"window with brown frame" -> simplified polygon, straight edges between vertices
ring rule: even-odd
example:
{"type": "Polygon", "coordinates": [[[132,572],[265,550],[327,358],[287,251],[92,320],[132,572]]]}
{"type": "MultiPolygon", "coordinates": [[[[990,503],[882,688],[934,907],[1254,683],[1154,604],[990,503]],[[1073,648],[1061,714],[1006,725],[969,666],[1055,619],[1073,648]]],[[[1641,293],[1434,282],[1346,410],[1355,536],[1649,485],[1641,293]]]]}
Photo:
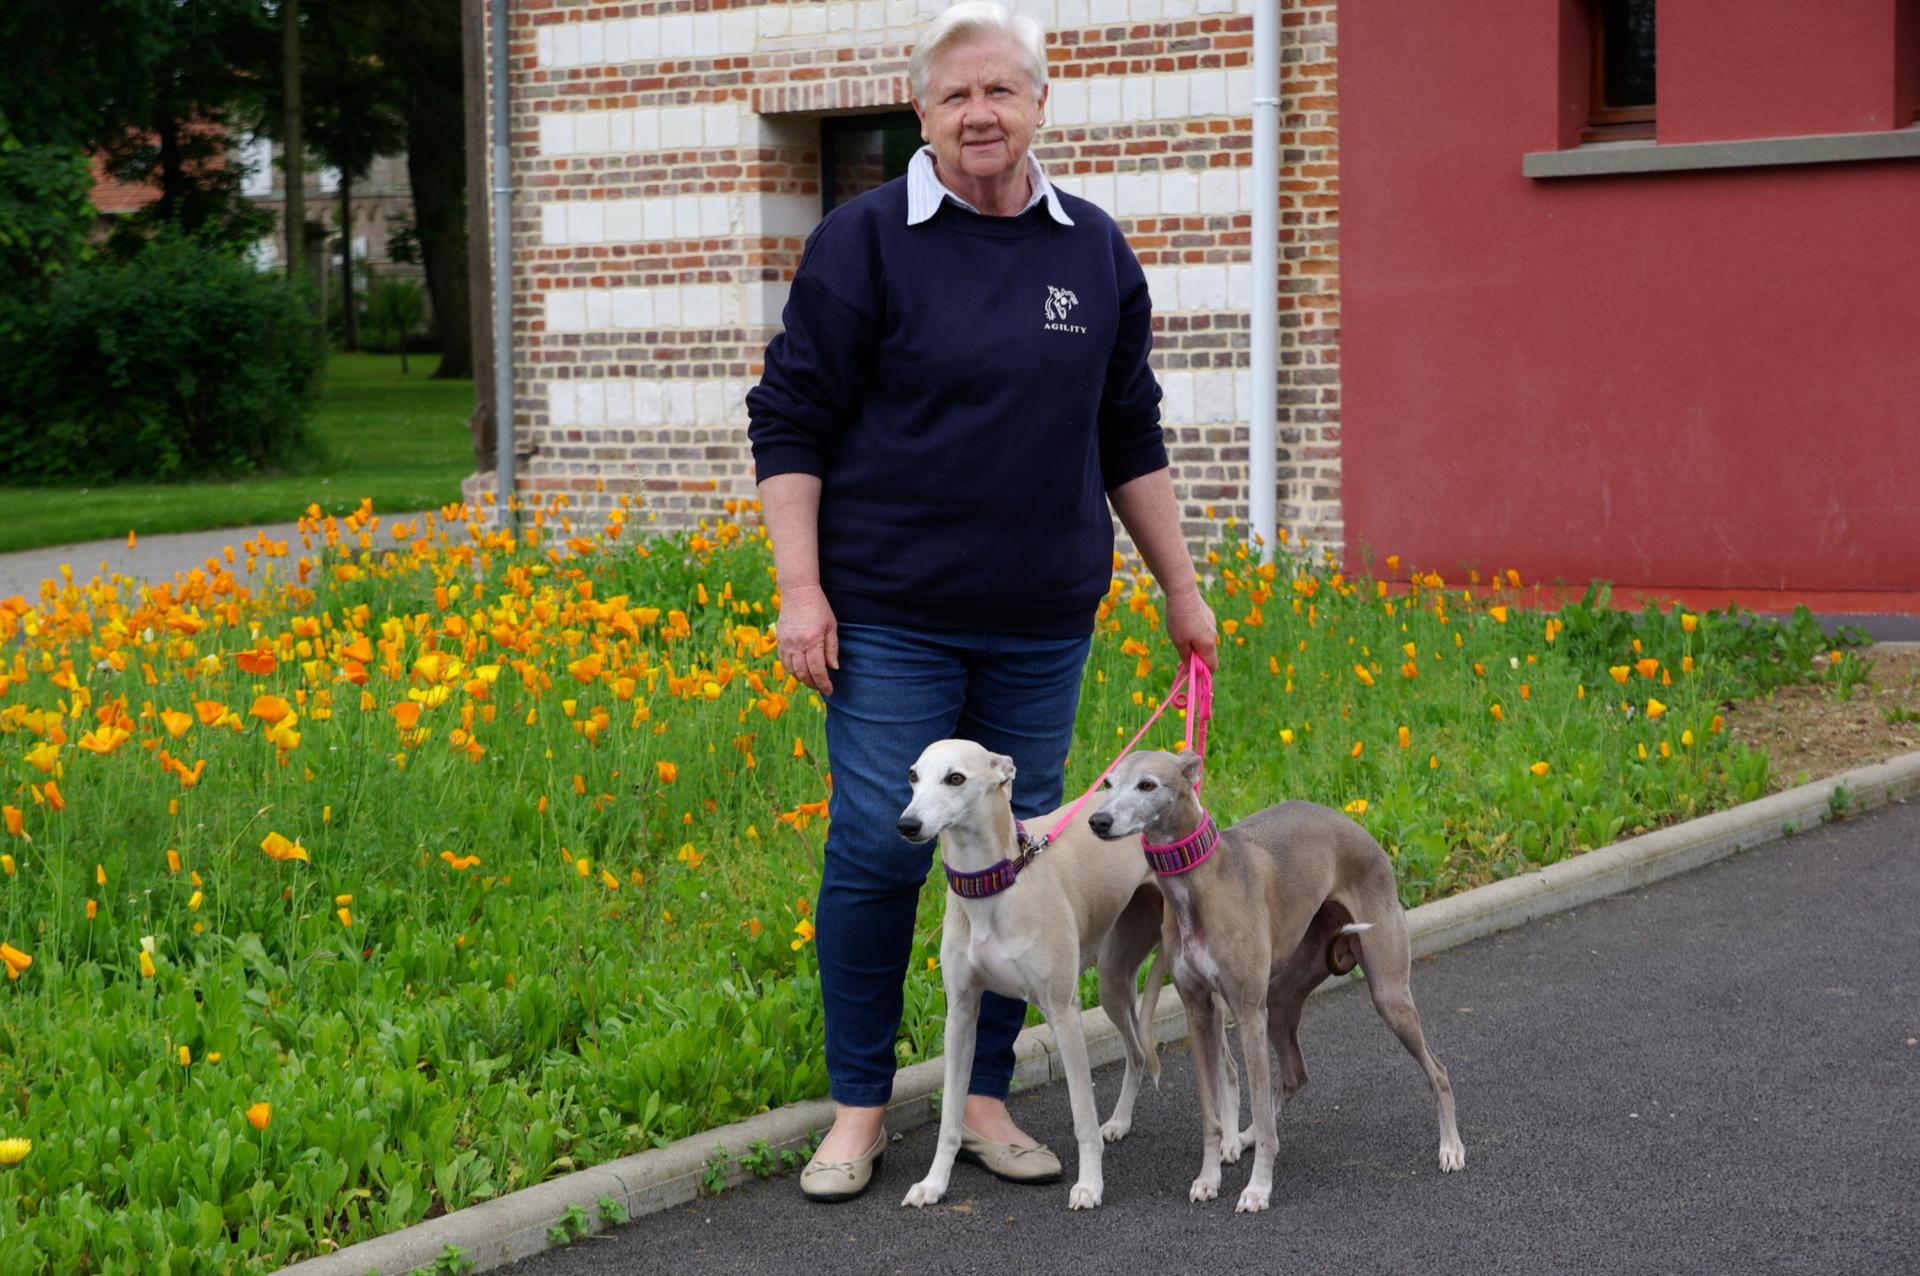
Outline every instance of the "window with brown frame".
{"type": "Polygon", "coordinates": [[[1655,138],[1655,0],[1591,0],[1591,59],[1589,123],[1580,138],[1585,142],[1655,138]]]}

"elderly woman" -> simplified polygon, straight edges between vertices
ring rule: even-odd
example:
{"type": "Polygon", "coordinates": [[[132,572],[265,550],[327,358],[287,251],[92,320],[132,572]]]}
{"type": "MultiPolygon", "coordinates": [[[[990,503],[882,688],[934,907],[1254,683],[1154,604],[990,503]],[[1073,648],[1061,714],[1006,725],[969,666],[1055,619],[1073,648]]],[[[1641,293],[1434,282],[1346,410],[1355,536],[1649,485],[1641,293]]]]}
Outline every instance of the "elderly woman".
{"type": "MultiPolygon", "coordinates": [[[[1016,760],[1014,811],[1027,819],[1057,807],[1096,607],[1111,575],[1110,501],[1167,594],[1167,633],[1179,651],[1214,661],[1215,619],[1201,598],[1180,531],[1159,421],[1160,390],[1149,367],[1151,301],[1141,268],[1114,221],[1092,204],[1054,190],[1029,149],[1047,106],[1045,41],[1037,25],[995,3],[957,3],[927,29],[909,64],[924,140],[905,176],[836,208],[810,236],[760,383],[748,394],[749,432],[780,585],[779,652],[786,667],[825,698],[833,794],[816,923],[828,1070],[837,1119],[800,1181],[810,1198],[843,1201],[864,1192],[881,1151],[918,896],[930,871],[930,852],[895,833],[913,760],[934,739],[964,736],[1016,760]]],[[[982,1008],[961,1156],[1013,1181],[1055,1181],[1060,1162],[1013,1123],[1005,1104],[1024,1004],[989,994],[982,1008]]]]}

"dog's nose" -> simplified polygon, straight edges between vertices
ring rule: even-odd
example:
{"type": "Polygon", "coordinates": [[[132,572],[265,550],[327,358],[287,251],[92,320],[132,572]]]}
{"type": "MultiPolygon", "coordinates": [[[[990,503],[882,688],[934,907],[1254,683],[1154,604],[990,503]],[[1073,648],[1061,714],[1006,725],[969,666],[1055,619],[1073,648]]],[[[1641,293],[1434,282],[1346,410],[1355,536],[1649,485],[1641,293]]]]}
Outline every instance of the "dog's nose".
{"type": "Polygon", "coordinates": [[[899,833],[904,837],[911,839],[918,837],[922,828],[922,822],[918,817],[907,815],[902,815],[897,822],[896,826],[899,833]]]}
{"type": "Polygon", "coordinates": [[[1108,813],[1103,811],[1094,813],[1089,819],[1089,826],[1097,835],[1106,836],[1112,827],[1112,816],[1108,813]]]}

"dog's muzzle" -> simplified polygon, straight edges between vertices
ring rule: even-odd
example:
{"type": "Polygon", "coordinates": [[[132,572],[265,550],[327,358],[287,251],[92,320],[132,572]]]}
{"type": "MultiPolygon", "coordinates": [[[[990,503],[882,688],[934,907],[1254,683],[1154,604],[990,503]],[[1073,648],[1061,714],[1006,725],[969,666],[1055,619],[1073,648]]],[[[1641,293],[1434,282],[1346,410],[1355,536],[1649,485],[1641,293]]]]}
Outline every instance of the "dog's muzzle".
{"type": "Polygon", "coordinates": [[[917,816],[903,815],[897,821],[896,828],[900,835],[910,841],[917,842],[922,840],[923,823],[917,816]]]}

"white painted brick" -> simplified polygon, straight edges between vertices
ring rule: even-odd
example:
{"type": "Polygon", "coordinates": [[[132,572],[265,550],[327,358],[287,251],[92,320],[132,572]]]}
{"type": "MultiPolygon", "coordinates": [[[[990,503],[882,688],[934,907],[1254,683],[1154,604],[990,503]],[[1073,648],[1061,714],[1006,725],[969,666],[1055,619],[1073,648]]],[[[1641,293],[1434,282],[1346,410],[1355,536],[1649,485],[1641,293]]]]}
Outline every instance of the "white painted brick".
{"type": "Polygon", "coordinates": [[[1089,25],[1089,14],[1087,0],[1059,0],[1057,24],[1055,29],[1064,30],[1081,28],[1089,25]]]}
{"type": "Polygon", "coordinates": [[[609,127],[609,151],[616,153],[624,153],[633,151],[633,113],[625,110],[607,112],[609,127]]]}
{"type": "Polygon", "coordinates": [[[644,231],[641,202],[636,200],[616,200],[607,202],[607,218],[606,233],[608,241],[615,243],[632,243],[644,239],[644,231]]]}
{"type": "Polygon", "coordinates": [[[1144,121],[1154,118],[1154,76],[1127,76],[1123,82],[1123,107],[1124,119],[1128,121],[1144,121]]]}
{"type": "Polygon", "coordinates": [[[605,394],[605,419],[608,424],[617,425],[631,424],[634,416],[634,387],[632,382],[623,380],[609,380],[604,382],[605,394]]]}
{"type": "Polygon", "coordinates": [[[670,14],[659,17],[658,56],[664,59],[685,59],[693,54],[695,41],[693,20],[690,14],[670,14]]]}
{"type": "Polygon", "coordinates": [[[572,243],[599,243],[607,240],[605,210],[600,201],[586,200],[576,200],[569,203],[569,236],[572,243]]]}
{"type": "Polygon", "coordinates": [[[762,40],[770,40],[785,37],[789,28],[789,12],[786,5],[768,5],[757,9],[758,36],[762,40]]]}
{"type": "Polygon", "coordinates": [[[651,307],[649,303],[648,290],[630,287],[621,287],[610,290],[612,313],[611,326],[617,330],[634,330],[651,326],[651,307]]]}
{"type": "Polygon", "coordinates": [[[1127,22],[1128,16],[1128,0],[1091,0],[1089,16],[1093,25],[1109,25],[1127,22]]]}
{"type": "Polygon", "coordinates": [[[739,285],[730,284],[718,286],[719,299],[720,321],[724,325],[738,327],[744,323],[746,309],[744,288],[739,285]]]}
{"type": "Polygon", "coordinates": [[[725,421],[724,386],[721,381],[702,381],[695,384],[695,419],[698,424],[717,425],[725,421]]]}
{"type": "Polygon", "coordinates": [[[1178,294],[1177,272],[1173,267],[1152,266],[1142,268],[1155,312],[1169,312],[1177,310],[1178,294]]]}
{"type": "Polygon", "coordinates": [[[568,242],[567,236],[568,214],[567,205],[563,203],[548,203],[541,206],[542,224],[542,243],[549,245],[562,245],[568,242]]]}
{"type": "Polygon", "coordinates": [[[1162,15],[1162,8],[1160,0],[1131,0],[1130,15],[1134,21],[1153,21],[1159,19],[1162,15]]]}
{"type": "Polygon", "coordinates": [[[675,201],[669,198],[655,197],[644,202],[644,238],[648,240],[664,240],[674,238],[675,201]]]}
{"type": "Polygon", "coordinates": [[[1191,424],[1194,419],[1194,402],[1193,373],[1186,371],[1173,371],[1166,374],[1161,380],[1163,395],[1161,406],[1163,418],[1171,424],[1191,424]]]}
{"type": "Polygon", "coordinates": [[[731,55],[747,54],[754,51],[758,43],[756,14],[752,9],[729,10],[721,16],[721,31],[720,40],[722,52],[731,55]]]}
{"type": "Polygon", "coordinates": [[[611,298],[609,290],[594,288],[584,290],[586,303],[585,327],[590,331],[605,331],[611,327],[611,298]]]}
{"type": "Polygon", "coordinates": [[[1251,266],[1243,264],[1228,266],[1228,308],[1235,310],[1248,310],[1252,303],[1252,288],[1253,272],[1251,266]]]}
{"type": "Polygon", "coordinates": [[[734,224],[730,212],[728,199],[724,196],[700,196],[698,200],[698,216],[701,235],[705,238],[724,237],[734,233],[734,224]]]}
{"type": "Polygon", "coordinates": [[[1151,77],[1154,97],[1154,116],[1160,119],[1180,119],[1189,115],[1189,76],[1180,74],[1165,74],[1151,77]]]}
{"type": "Polygon", "coordinates": [[[1119,78],[1103,77],[1091,80],[1088,122],[1096,124],[1116,122],[1122,119],[1122,82],[1119,78]]]}
{"type": "Polygon", "coordinates": [[[1209,70],[1195,72],[1187,76],[1189,91],[1189,110],[1192,116],[1207,118],[1226,115],[1226,72],[1209,70]]]}
{"type": "Polygon", "coordinates": [[[718,287],[713,285],[696,285],[681,288],[681,322],[686,327],[713,327],[721,322],[721,313],[718,287]]]}
{"type": "Polygon", "coordinates": [[[573,116],[556,113],[541,115],[539,128],[541,153],[546,155],[557,156],[570,154],[573,150],[573,116]]]}
{"type": "Polygon", "coordinates": [[[1231,170],[1219,169],[1208,169],[1201,174],[1199,184],[1199,206],[1202,213],[1217,214],[1241,211],[1237,177],[1231,170]]]}
{"type": "Polygon", "coordinates": [[[1252,401],[1251,397],[1252,383],[1251,373],[1244,370],[1234,372],[1235,419],[1239,421],[1252,420],[1252,401]]]}
{"type": "Polygon", "coordinates": [[[634,423],[643,426],[658,426],[664,419],[661,382],[654,380],[642,380],[636,384],[634,400],[634,423]]]}
{"type": "Polygon", "coordinates": [[[680,289],[671,287],[652,290],[656,326],[664,327],[676,327],[681,325],[681,306],[680,289]]]}
{"type": "Polygon", "coordinates": [[[576,398],[572,382],[548,382],[548,407],[550,423],[556,426],[570,426],[577,423],[576,398]]]}
{"type": "Polygon", "coordinates": [[[1248,210],[1252,208],[1253,174],[1250,167],[1245,167],[1237,170],[1237,188],[1239,207],[1248,210]]]}
{"type": "Polygon", "coordinates": [[[1194,420],[1201,423],[1225,422],[1233,418],[1233,374],[1222,372],[1203,372],[1194,374],[1194,420]]]}
{"type": "Polygon", "coordinates": [[[660,120],[660,145],[665,149],[696,149],[702,145],[702,110],[697,107],[668,109],[658,112],[660,120]]]}
{"type": "Polygon", "coordinates": [[[797,195],[758,195],[750,193],[743,198],[743,217],[744,233],[750,235],[783,235],[798,236],[806,234],[820,219],[819,200],[813,197],[797,195]]]}
{"type": "Polygon", "coordinates": [[[578,419],[581,426],[597,426],[606,423],[606,390],[603,381],[582,381],[576,387],[578,419]]]}
{"type": "Polygon", "coordinates": [[[1192,214],[1198,212],[1199,184],[1197,175],[1190,171],[1178,171],[1161,174],[1160,211],[1165,214],[1192,214]]]}
{"type": "Polygon", "coordinates": [[[1117,194],[1114,176],[1110,174],[1093,174],[1085,178],[1085,199],[1111,214],[1115,211],[1117,194]]]}
{"type": "Polygon", "coordinates": [[[631,59],[631,23],[626,20],[615,20],[605,23],[605,59],[609,64],[622,65],[631,59]]]}
{"type": "Polygon", "coordinates": [[[1088,121],[1089,94],[1087,82],[1083,80],[1056,80],[1050,83],[1047,111],[1047,116],[1052,123],[1064,126],[1085,125],[1088,121]]]}
{"type": "Polygon", "coordinates": [[[579,64],[580,48],[579,24],[568,23],[554,27],[552,40],[553,58],[553,65],[558,68],[570,67],[579,64]]]}
{"type": "Polygon", "coordinates": [[[913,0],[886,0],[886,24],[889,29],[912,29],[917,27],[919,22],[917,6],[913,0]]]}
{"type": "Polygon", "coordinates": [[[730,103],[723,105],[704,108],[704,144],[712,147],[737,145],[739,140],[739,109],[730,103]]]}
{"type": "Polygon", "coordinates": [[[1119,216],[1149,216],[1159,213],[1159,183],[1157,174],[1122,174],[1117,177],[1118,204],[1113,213],[1119,216]]]}
{"type": "Polygon", "coordinates": [[[544,26],[537,29],[536,40],[536,58],[538,65],[551,68],[554,64],[552,42],[553,27],[544,26]]]}
{"type": "Polygon", "coordinates": [[[602,65],[605,60],[605,24],[601,22],[584,22],[573,25],[578,32],[578,59],[581,65],[602,65]]]}
{"type": "Polygon", "coordinates": [[[564,332],[583,331],[586,326],[586,311],[585,294],[581,289],[550,291],[546,296],[546,326],[549,331],[564,332]]]}
{"type": "Polygon", "coordinates": [[[1250,115],[1252,107],[1253,85],[1252,70],[1244,68],[1226,71],[1228,112],[1235,116],[1250,115]]]}
{"type": "Polygon", "coordinates": [[[758,283],[746,286],[746,322],[756,325],[770,325],[779,323],[791,288],[787,283],[758,283]]]}
{"type": "Polygon", "coordinates": [[[610,134],[609,112],[586,112],[576,117],[574,143],[576,152],[583,154],[597,154],[606,152],[609,148],[610,134]]]}
{"type": "Polygon", "coordinates": [[[674,237],[685,239],[699,238],[701,234],[700,214],[698,198],[681,198],[672,199],[674,226],[674,237]]]}
{"type": "Polygon", "coordinates": [[[856,29],[857,13],[857,4],[850,0],[833,0],[827,6],[827,29],[831,32],[850,32],[856,29]]]}
{"type": "Polygon", "coordinates": [[[637,151],[648,151],[658,148],[660,135],[659,122],[659,112],[651,110],[635,110],[628,113],[632,120],[633,149],[637,151]]]}
{"type": "Polygon", "coordinates": [[[693,25],[693,51],[696,56],[711,57],[721,53],[721,40],[719,14],[714,13],[695,14],[693,25]]]}
{"type": "Polygon", "coordinates": [[[1181,309],[1192,311],[1214,310],[1225,307],[1227,291],[1225,268],[1218,266],[1181,267],[1180,275],[1181,309]]]}
{"type": "Polygon", "coordinates": [[[1187,18],[1193,16],[1196,11],[1194,0],[1161,0],[1162,15],[1163,19],[1172,20],[1187,18]]]}
{"type": "Polygon", "coordinates": [[[806,3],[790,6],[790,19],[789,34],[796,37],[821,35],[826,31],[827,6],[819,3],[806,3]]]}
{"type": "Polygon", "coordinates": [[[630,56],[635,61],[647,61],[659,59],[660,54],[660,19],[656,17],[644,17],[630,20],[630,56]]]}
{"type": "Polygon", "coordinates": [[[666,421],[669,425],[695,425],[694,392],[691,382],[677,379],[667,383],[666,421]]]}
{"type": "Polygon", "coordinates": [[[1233,0],[1198,0],[1198,9],[1201,14],[1227,13],[1233,10],[1233,0]]]}
{"type": "Polygon", "coordinates": [[[857,11],[856,28],[863,32],[876,32],[884,27],[884,17],[885,7],[881,0],[860,0],[857,11]]]}

